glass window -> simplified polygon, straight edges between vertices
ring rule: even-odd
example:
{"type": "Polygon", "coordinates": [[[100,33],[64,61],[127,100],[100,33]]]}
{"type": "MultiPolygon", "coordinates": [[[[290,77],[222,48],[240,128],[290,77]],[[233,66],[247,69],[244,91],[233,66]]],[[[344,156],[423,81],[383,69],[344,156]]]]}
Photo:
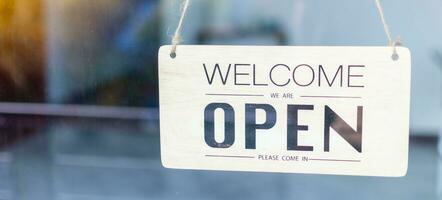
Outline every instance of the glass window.
{"type": "MultiPolygon", "coordinates": [[[[441,80],[439,68],[442,64],[442,42],[439,38],[442,33],[441,1],[382,1],[393,35],[400,35],[403,43],[412,50],[412,90],[409,168],[407,176],[399,178],[360,177],[292,174],[200,171],[196,170],[174,170],[161,167],[159,142],[157,57],[159,46],[169,43],[179,17],[180,0],[0,0],[0,200],[82,200],[201,199],[439,199],[442,189],[440,172],[441,168],[439,143],[441,100],[441,80]]],[[[193,0],[183,30],[183,44],[264,45],[383,46],[387,43],[374,1],[264,0],[229,0],[215,1],[193,0]]]]}

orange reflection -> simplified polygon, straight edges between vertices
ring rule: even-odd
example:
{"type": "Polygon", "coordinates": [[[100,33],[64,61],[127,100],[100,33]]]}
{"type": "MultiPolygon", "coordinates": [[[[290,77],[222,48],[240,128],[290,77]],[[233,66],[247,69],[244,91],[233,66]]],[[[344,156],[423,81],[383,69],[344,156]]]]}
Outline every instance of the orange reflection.
{"type": "Polygon", "coordinates": [[[44,45],[45,41],[44,24],[44,16],[42,0],[1,0],[0,3],[0,93],[0,101],[42,101],[44,98],[44,77],[45,55],[45,49],[44,45]]]}

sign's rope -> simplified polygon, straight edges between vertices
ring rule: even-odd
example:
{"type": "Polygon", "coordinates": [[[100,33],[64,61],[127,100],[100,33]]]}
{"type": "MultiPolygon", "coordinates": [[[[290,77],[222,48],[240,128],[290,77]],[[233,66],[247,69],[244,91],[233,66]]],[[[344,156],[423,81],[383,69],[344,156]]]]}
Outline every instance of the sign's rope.
{"type": "Polygon", "coordinates": [[[386,36],[387,36],[389,45],[392,46],[393,50],[392,60],[397,60],[399,57],[397,53],[396,47],[397,45],[401,45],[399,38],[394,41],[393,41],[390,30],[385,18],[383,8],[380,2],[380,0],[375,0],[376,6],[383,25],[386,36]]]}
{"type": "Polygon", "coordinates": [[[181,34],[183,26],[184,19],[185,17],[189,6],[190,0],[184,0],[181,10],[181,16],[179,22],[172,39],[171,44],[172,42],[172,47],[170,55],[172,58],[176,57],[176,52],[177,46],[181,41],[181,34]]]}
{"type": "MultiPolygon", "coordinates": [[[[174,58],[176,57],[177,46],[180,44],[181,40],[181,34],[183,27],[184,19],[187,13],[190,2],[190,0],[184,0],[182,5],[181,8],[181,14],[178,25],[172,38],[171,42],[172,46],[170,54],[171,57],[174,58]]],[[[392,59],[396,61],[399,57],[397,53],[396,46],[401,44],[400,40],[398,39],[394,41],[393,41],[390,30],[385,18],[384,13],[380,0],[375,0],[375,3],[383,25],[385,33],[388,39],[389,46],[393,47],[393,52],[392,59]]]]}

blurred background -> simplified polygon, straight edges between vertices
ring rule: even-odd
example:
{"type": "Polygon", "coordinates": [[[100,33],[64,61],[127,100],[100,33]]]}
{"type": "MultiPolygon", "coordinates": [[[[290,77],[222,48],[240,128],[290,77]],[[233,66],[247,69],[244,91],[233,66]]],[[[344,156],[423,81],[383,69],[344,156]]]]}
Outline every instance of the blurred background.
{"type": "MultiPolygon", "coordinates": [[[[160,162],[158,112],[157,51],[161,45],[168,44],[178,21],[180,0],[0,0],[0,200],[133,200],[156,199],[364,199],[442,199],[442,165],[438,143],[441,126],[441,96],[442,36],[442,0],[396,0],[382,1],[387,20],[394,35],[400,35],[403,42],[412,51],[412,84],[410,158],[408,175],[403,178],[388,178],[233,172],[188,171],[164,169],[160,162]]],[[[373,0],[356,1],[352,0],[323,1],[318,0],[193,0],[183,29],[183,44],[282,45],[300,45],[385,46],[387,41],[373,0]]]]}

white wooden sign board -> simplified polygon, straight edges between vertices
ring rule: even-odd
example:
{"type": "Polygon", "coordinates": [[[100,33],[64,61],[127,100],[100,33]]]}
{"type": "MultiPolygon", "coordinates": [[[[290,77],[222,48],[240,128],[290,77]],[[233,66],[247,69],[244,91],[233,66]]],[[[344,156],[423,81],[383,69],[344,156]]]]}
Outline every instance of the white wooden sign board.
{"type": "Polygon", "coordinates": [[[160,123],[161,145],[161,161],[166,168],[241,171],[303,173],[399,177],[406,175],[408,162],[410,87],[410,51],[402,46],[397,48],[399,59],[395,61],[391,58],[392,47],[311,47],[269,46],[178,46],[176,59],[170,57],[171,46],[162,46],[159,52],[160,123]]]}

